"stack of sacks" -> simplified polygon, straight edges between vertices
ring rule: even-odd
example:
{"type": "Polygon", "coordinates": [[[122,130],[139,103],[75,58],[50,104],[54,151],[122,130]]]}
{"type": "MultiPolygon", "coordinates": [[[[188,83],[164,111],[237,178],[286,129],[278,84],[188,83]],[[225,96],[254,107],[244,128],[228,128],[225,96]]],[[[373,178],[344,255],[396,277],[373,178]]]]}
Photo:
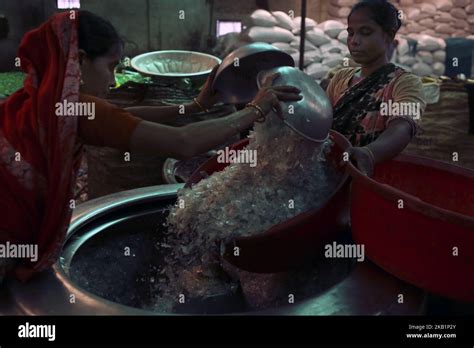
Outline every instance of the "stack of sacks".
{"type": "Polygon", "coordinates": [[[330,19],[333,19],[343,23],[347,23],[347,18],[351,10],[352,6],[356,4],[359,0],[330,0],[328,5],[327,12],[330,19]]]}
{"type": "Polygon", "coordinates": [[[469,33],[472,35],[469,35],[471,39],[473,39],[474,41],[474,3],[472,3],[465,8],[465,11],[467,15],[467,21],[469,24],[470,28],[469,33]]]}
{"type": "Polygon", "coordinates": [[[318,48],[321,52],[321,57],[320,61],[316,60],[305,62],[306,67],[305,72],[318,81],[325,77],[330,70],[337,67],[342,67],[345,61],[349,61],[344,59],[350,57],[349,51],[347,45],[347,34],[346,25],[340,22],[333,20],[329,20],[324,22],[323,22],[307,33],[307,40],[318,48]]]}
{"type": "MultiPolygon", "coordinates": [[[[305,63],[305,72],[319,82],[334,68],[348,66],[350,55],[347,45],[348,34],[344,23],[334,20],[328,20],[319,24],[313,20],[307,17],[306,22],[305,63]]],[[[446,44],[443,38],[425,34],[412,33],[408,35],[397,35],[398,46],[392,61],[406,69],[420,76],[441,76],[445,73],[446,44]],[[417,52],[413,57],[410,53],[407,38],[417,41],[417,52]]],[[[300,31],[301,17],[291,18],[285,12],[277,11],[272,13],[262,10],[257,10],[251,16],[249,22],[255,26],[249,28],[244,32],[255,42],[266,42],[271,44],[292,56],[296,64],[299,64],[300,31]]],[[[336,0],[343,4],[345,0],[336,0]]],[[[405,4],[411,0],[401,1],[405,4]]]]}
{"type": "MultiPolygon", "coordinates": [[[[312,18],[306,18],[305,23],[306,30],[305,51],[305,72],[314,78],[315,80],[320,81],[331,69],[339,66],[343,66],[344,58],[350,56],[347,46],[347,36],[346,25],[338,21],[330,20],[317,24],[312,18]]],[[[300,33],[301,29],[301,17],[292,18],[284,12],[280,11],[276,11],[272,13],[262,10],[257,10],[244,22],[251,26],[242,33],[254,42],[264,42],[269,43],[292,56],[297,66],[300,58],[299,50],[301,41],[300,33]]]]}
{"type": "Polygon", "coordinates": [[[400,0],[400,4],[395,4],[404,14],[403,25],[401,29],[401,34],[425,34],[444,38],[453,37],[465,37],[474,33],[474,2],[471,0],[432,0],[428,1],[410,0],[400,0]]]}
{"type": "Polygon", "coordinates": [[[293,22],[289,16],[286,18],[283,16],[276,17],[269,12],[264,10],[257,10],[252,13],[250,17],[246,18],[243,22],[244,26],[248,28],[243,33],[243,35],[247,36],[254,42],[264,42],[272,44],[275,43],[290,43],[295,39],[295,35],[293,33],[293,22]]]}
{"type": "Polygon", "coordinates": [[[446,50],[445,52],[446,44],[442,38],[437,38],[426,35],[409,34],[407,37],[397,36],[398,43],[396,55],[397,55],[396,60],[397,64],[419,76],[440,76],[444,74],[445,70],[446,50]],[[413,56],[409,51],[409,46],[406,38],[409,38],[417,41],[417,53],[413,56]]]}
{"type": "MultiPolygon", "coordinates": [[[[445,38],[450,37],[466,37],[474,34],[474,0],[402,0],[396,1],[392,0],[395,6],[403,12],[401,34],[423,34],[445,38]]],[[[332,18],[345,23],[351,8],[357,1],[355,0],[330,0],[328,7],[328,15],[332,18]]]]}

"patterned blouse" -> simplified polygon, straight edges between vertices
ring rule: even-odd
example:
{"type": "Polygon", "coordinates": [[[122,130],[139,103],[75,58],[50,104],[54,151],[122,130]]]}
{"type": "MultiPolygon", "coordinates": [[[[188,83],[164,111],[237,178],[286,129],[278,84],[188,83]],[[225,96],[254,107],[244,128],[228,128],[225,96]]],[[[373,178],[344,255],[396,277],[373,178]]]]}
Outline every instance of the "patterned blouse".
{"type": "Polygon", "coordinates": [[[342,68],[335,73],[328,86],[326,92],[334,108],[334,114],[333,129],[345,135],[354,146],[364,146],[375,140],[388,126],[392,121],[402,118],[409,122],[412,127],[412,134],[415,135],[418,129],[417,123],[420,119],[426,107],[422,83],[419,77],[392,64],[387,64],[359,82],[350,87],[350,82],[354,74],[361,68],[342,68]]]}

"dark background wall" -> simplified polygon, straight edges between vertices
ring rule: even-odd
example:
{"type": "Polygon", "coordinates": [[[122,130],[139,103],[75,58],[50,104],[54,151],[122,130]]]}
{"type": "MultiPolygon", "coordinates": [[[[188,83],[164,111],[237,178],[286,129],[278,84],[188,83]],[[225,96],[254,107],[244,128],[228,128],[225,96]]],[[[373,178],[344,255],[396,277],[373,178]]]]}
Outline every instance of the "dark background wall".
{"type": "MultiPolygon", "coordinates": [[[[240,20],[258,8],[267,7],[271,10],[294,11],[296,16],[300,14],[300,0],[132,0],[81,0],[81,9],[89,10],[110,20],[126,40],[126,54],[132,56],[148,51],[170,49],[177,49],[196,50],[205,52],[211,49],[215,40],[216,20],[240,20]],[[179,19],[180,10],[184,11],[185,16],[184,20],[179,19]]],[[[14,59],[24,33],[36,27],[57,11],[56,6],[56,0],[0,0],[0,16],[3,15],[8,19],[10,30],[8,37],[0,40],[0,71],[14,71],[14,59]]],[[[324,1],[316,0],[308,0],[308,16],[320,20],[325,18],[324,1]]]]}
{"type": "Polygon", "coordinates": [[[2,0],[0,3],[0,15],[4,15],[7,19],[9,24],[9,33],[6,39],[0,39],[0,71],[8,71],[14,69],[14,60],[18,48],[24,33],[40,25],[55,9],[55,3],[51,1],[45,0],[2,0]]]}

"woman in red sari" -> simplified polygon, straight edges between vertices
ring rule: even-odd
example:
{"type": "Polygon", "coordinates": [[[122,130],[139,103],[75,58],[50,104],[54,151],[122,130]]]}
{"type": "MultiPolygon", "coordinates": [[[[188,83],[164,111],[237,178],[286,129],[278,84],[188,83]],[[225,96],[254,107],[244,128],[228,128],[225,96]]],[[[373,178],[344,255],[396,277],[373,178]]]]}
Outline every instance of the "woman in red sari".
{"type": "MultiPolygon", "coordinates": [[[[99,145],[113,147],[126,151],[156,154],[168,157],[185,158],[204,152],[224,142],[231,136],[249,127],[257,120],[264,117],[274,107],[279,108],[279,100],[300,100],[299,89],[287,86],[264,88],[245,109],[220,119],[196,123],[183,127],[172,127],[164,125],[180,115],[178,106],[159,108],[142,107],[125,110],[117,108],[101,99],[115,83],[114,70],[122,55],[122,44],[113,26],[101,18],[85,11],[72,11],[58,14],[38,28],[26,34],[19,49],[22,70],[28,73],[23,87],[0,105],[0,212],[0,244],[33,244],[38,246],[38,259],[34,262],[28,259],[0,259],[4,274],[6,269],[20,280],[26,281],[36,272],[46,269],[56,261],[64,240],[71,216],[71,201],[83,144],[99,145]],[[95,104],[95,115],[92,121],[91,117],[58,115],[58,103],[71,103],[85,102],[95,104]]],[[[217,99],[216,93],[210,89],[215,68],[201,93],[192,104],[185,105],[186,112],[190,113],[211,107],[217,99]]]]}

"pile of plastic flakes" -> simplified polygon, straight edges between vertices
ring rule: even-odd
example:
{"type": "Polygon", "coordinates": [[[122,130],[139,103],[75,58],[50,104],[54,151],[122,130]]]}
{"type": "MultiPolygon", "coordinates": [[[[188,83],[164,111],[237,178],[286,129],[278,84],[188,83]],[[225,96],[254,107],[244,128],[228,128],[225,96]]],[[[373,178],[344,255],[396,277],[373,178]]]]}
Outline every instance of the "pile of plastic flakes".
{"type": "Polygon", "coordinates": [[[342,176],[325,160],[333,143],[329,140],[321,144],[308,141],[291,130],[275,115],[271,112],[263,123],[257,123],[249,136],[250,141],[246,149],[257,154],[256,166],[237,160],[222,171],[215,173],[191,187],[179,190],[177,202],[169,214],[165,242],[158,246],[167,253],[166,260],[160,271],[162,279],[159,285],[161,304],[165,298],[168,303],[176,303],[179,294],[194,298],[206,297],[233,291],[238,284],[223,275],[219,257],[223,253],[225,245],[237,237],[256,235],[265,231],[273,226],[307,211],[321,207],[340,182],[342,176]]]}

